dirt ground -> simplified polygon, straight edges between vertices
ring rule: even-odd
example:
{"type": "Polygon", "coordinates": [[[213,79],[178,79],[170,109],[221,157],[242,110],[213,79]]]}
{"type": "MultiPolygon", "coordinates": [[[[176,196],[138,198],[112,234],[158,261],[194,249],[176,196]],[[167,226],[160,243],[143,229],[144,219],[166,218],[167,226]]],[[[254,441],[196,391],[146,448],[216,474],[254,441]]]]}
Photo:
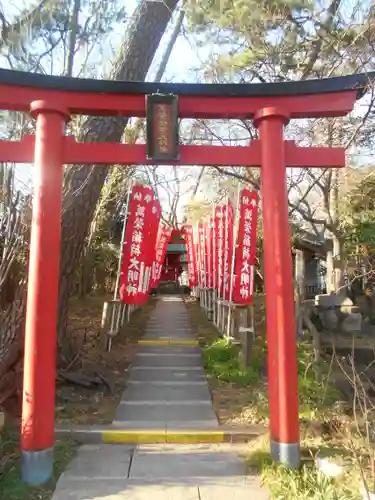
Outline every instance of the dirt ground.
{"type": "Polygon", "coordinates": [[[101,322],[102,310],[105,297],[89,297],[84,300],[73,299],[70,309],[69,318],[69,332],[73,340],[72,358],[73,364],[69,367],[68,374],[78,378],[97,378],[98,386],[85,387],[59,379],[57,383],[56,404],[56,419],[58,423],[91,424],[111,423],[122,393],[125,389],[128,371],[134,357],[137,341],[143,336],[145,326],[151,311],[155,305],[155,301],[151,298],[147,304],[134,313],[129,323],[125,323],[121,333],[113,339],[110,353],[105,349],[106,341],[106,335],[101,332],[101,322]]]}

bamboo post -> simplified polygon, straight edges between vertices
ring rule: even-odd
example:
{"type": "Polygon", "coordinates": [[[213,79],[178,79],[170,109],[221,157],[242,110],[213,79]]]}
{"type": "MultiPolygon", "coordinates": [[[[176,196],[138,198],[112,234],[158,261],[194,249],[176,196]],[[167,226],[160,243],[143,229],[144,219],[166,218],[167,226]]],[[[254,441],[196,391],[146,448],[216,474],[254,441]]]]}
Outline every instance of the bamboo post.
{"type": "MultiPolygon", "coordinates": [[[[236,251],[238,244],[237,238],[239,218],[239,212],[240,190],[240,185],[238,182],[237,191],[237,196],[233,230],[234,246],[232,256],[232,260],[230,264],[230,273],[227,279],[230,278],[229,287],[229,302],[227,326],[227,336],[234,336],[233,326],[232,309],[231,305],[233,296],[234,278],[235,263],[236,255],[236,251]]],[[[227,227],[229,227],[229,210],[227,210],[227,227]]]]}

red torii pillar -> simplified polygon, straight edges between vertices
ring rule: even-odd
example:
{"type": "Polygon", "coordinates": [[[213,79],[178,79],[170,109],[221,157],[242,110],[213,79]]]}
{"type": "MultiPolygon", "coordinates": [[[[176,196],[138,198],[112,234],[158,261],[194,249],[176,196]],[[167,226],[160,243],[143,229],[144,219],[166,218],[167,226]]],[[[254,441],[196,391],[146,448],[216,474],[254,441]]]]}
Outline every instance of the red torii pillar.
{"type": "Polygon", "coordinates": [[[268,380],[271,446],[271,455],[277,461],[294,468],[298,467],[300,463],[298,384],[296,344],[296,333],[294,307],[294,296],[291,245],[291,238],[288,213],[288,198],[286,180],[286,161],[284,137],[283,138],[284,126],[289,122],[289,113],[275,106],[258,111],[254,118],[254,123],[259,129],[262,156],[261,183],[264,242],[264,258],[267,338],[268,342],[268,380]]]}
{"type": "MultiPolygon", "coordinates": [[[[76,143],[72,137],[64,137],[64,123],[70,113],[98,116],[102,115],[145,116],[144,94],[156,92],[176,93],[174,84],[145,84],[125,82],[127,90],[122,93],[108,91],[112,84],[117,88],[118,82],[79,81],[46,77],[26,74],[26,80],[33,80],[31,87],[18,83],[25,80],[25,74],[0,70],[10,85],[0,84],[0,108],[27,112],[31,109],[37,120],[36,137],[26,136],[20,142],[0,141],[0,161],[28,163],[35,159],[35,180],[26,323],[24,385],[21,445],[22,451],[22,479],[31,484],[42,484],[50,478],[52,473],[54,434],[55,363],[57,312],[58,268],[59,261],[62,170],[64,164],[151,164],[146,158],[146,146],[105,143],[76,143]],[[73,86],[87,86],[88,90],[74,91],[73,86]],[[52,88],[64,87],[68,81],[70,90],[52,88]],[[43,88],[43,82],[53,87],[43,88]]],[[[334,85],[323,81],[301,82],[309,91],[295,95],[294,82],[280,84],[282,92],[264,95],[264,85],[256,96],[218,97],[215,84],[211,95],[207,90],[210,86],[202,86],[202,95],[186,90],[180,99],[180,118],[237,118],[248,119],[251,115],[260,132],[260,139],[245,147],[205,146],[180,146],[180,161],[171,164],[261,167],[267,321],[271,447],[273,458],[291,467],[298,467],[300,460],[299,441],[297,370],[292,269],[286,183],[286,167],[342,167],[346,161],[343,148],[299,148],[291,141],[284,141],[283,129],[290,118],[305,118],[331,116],[345,116],[352,108],[357,95],[356,85],[368,76],[355,75],[337,80],[334,85]],[[288,88],[287,95],[281,95],[288,88]]],[[[226,85],[219,88],[225,93],[226,85]]]]}
{"type": "Polygon", "coordinates": [[[56,338],[59,271],[60,237],[64,148],[64,128],[69,112],[57,104],[44,101],[36,101],[31,104],[31,113],[36,119],[35,164],[31,238],[30,243],[24,358],[23,396],[21,440],[21,474],[24,481],[30,484],[43,484],[52,476],[53,466],[56,360],[56,338]]]}

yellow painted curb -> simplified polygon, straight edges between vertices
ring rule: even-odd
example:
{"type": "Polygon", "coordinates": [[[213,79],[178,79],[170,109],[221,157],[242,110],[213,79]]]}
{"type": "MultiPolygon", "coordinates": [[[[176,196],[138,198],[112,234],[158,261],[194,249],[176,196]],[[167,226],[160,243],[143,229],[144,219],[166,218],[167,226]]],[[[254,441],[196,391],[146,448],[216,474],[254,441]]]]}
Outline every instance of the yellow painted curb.
{"type": "Polygon", "coordinates": [[[186,340],[180,339],[182,340],[177,339],[175,340],[171,340],[169,341],[170,345],[180,345],[185,346],[183,345],[190,346],[199,346],[199,342],[196,340],[186,340]]]}
{"type": "Polygon", "coordinates": [[[170,341],[166,340],[140,340],[139,339],[138,344],[145,345],[152,345],[156,346],[163,345],[168,345],[170,341]]]}
{"type": "Polygon", "coordinates": [[[159,339],[161,340],[140,340],[139,339],[138,344],[142,345],[159,346],[164,346],[168,345],[175,346],[199,346],[199,342],[196,340],[175,339],[167,340],[163,340],[159,339]]]}
{"type": "Polygon", "coordinates": [[[163,430],[109,430],[102,432],[102,442],[106,443],[129,444],[162,444],[166,443],[175,444],[195,444],[222,443],[225,439],[224,432],[220,431],[178,431],[170,432],[163,430]]]}
{"type": "Polygon", "coordinates": [[[125,443],[154,444],[166,443],[166,430],[154,430],[150,431],[146,430],[142,431],[122,430],[109,430],[102,432],[102,442],[107,443],[125,443]]]}
{"type": "Polygon", "coordinates": [[[166,443],[185,444],[195,444],[216,443],[220,443],[224,442],[224,432],[218,431],[183,431],[179,432],[178,431],[174,432],[167,432],[166,437],[167,438],[166,443]]]}

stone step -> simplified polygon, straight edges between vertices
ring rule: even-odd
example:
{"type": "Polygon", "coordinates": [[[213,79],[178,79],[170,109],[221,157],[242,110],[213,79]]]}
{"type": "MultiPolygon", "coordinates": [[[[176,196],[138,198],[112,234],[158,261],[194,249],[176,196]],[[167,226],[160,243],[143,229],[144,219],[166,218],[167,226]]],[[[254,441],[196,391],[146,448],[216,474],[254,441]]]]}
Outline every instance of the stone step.
{"type": "MultiPolygon", "coordinates": [[[[175,442],[183,443],[187,440],[167,441],[169,434],[167,436],[163,435],[170,429],[173,434],[178,433],[179,430],[188,428],[190,432],[207,429],[207,431],[211,432],[218,429],[218,425],[217,420],[212,419],[210,420],[191,420],[187,422],[172,421],[160,422],[156,422],[147,420],[131,421],[114,420],[112,424],[112,428],[109,434],[105,431],[103,438],[103,442],[134,443],[138,442],[142,443],[146,442],[152,444],[156,443],[175,442]],[[139,442],[133,439],[129,440],[123,440],[122,431],[127,435],[130,432],[141,432],[139,442]],[[144,441],[142,436],[149,435],[146,433],[151,433],[152,439],[144,441]],[[116,431],[114,435],[111,431],[115,431],[117,429],[122,429],[119,435],[116,431]],[[155,435],[159,437],[155,441],[155,435]],[[116,440],[113,440],[113,435],[116,440]]],[[[202,441],[194,439],[186,442],[192,442],[196,443],[202,441]]],[[[217,440],[213,441],[209,440],[208,442],[218,442],[217,440]]]]}
{"type": "Polygon", "coordinates": [[[175,331],[179,333],[183,333],[184,332],[192,337],[193,337],[192,330],[190,326],[187,326],[175,324],[168,324],[164,325],[159,323],[158,324],[152,325],[147,325],[146,328],[146,332],[155,333],[159,333],[164,331],[169,332],[175,331]]]}
{"type": "Polygon", "coordinates": [[[153,339],[149,339],[145,338],[138,341],[138,346],[156,346],[163,347],[161,346],[190,347],[198,347],[199,345],[198,340],[189,338],[189,339],[178,338],[160,339],[159,338],[153,339]]]}
{"type": "Polygon", "coordinates": [[[150,446],[145,446],[140,449],[136,449],[133,456],[129,477],[131,479],[141,479],[162,478],[166,479],[179,478],[196,478],[203,477],[220,478],[246,475],[247,471],[245,461],[241,459],[234,453],[229,450],[222,451],[216,449],[214,453],[212,449],[213,445],[199,446],[186,445],[178,447],[166,444],[168,445],[158,447],[150,446]]]}
{"type": "Polygon", "coordinates": [[[143,338],[144,341],[150,340],[158,341],[185,342],[192,343],[196,340],[191,335],[185,332],[178,332],[174,331],[166,332],[168,331],[158,332],[147,332],[143,338]]]}
{"type": "Polygon", "coordinates": [[[115,477],[72,478],[69,476],[61,478],[52,500],[148,500],[225,500],[229,499],[238,500],[270,500],[269,492],[262,487],[260,479],[256,476],[237,476],[221,478],[219,476],[211,477],[200,476],[192,479],[188,477],[180,478],[142,479],[115,477]]]}
{"type": "Polygon", "coordinates": [[[148,399],[138,400],[123,400],[118,404],[125,406],[152,406],[156,405],[165,406],[191,406],[208,405],[212,405],[210,399],[197,399],[191,398],[193,399],[177,399],[173,400],[163,399],[158,400],[152,399],[146,400],[148,399]]]}
{"type": "Polygon", "coordinates": [[[177,366],[182,368],[185,367],[202,367],[202,358],[200,354],[152,354],[138,353],[134,360],[133,368],[138,367],[146,367],[151,365],[155,367],[173,367],[177,366]]]}
{"type": "Polygon", "coordinates": [[[183,386],[194,386],[198,387],[200,386],[204,386],[208,387],[206,379],[205,380],[193,381],[188,381],[190,382],[172,380],[170,381],[138,381],[132,380],[127,382],[127,387],[136,386],[151,386],[155,388],[165,386],[174,386],[178,387],[183,386]]]}
{"type": "Polygon", "coordinates": [[[201,351],[200,347],[196,346],[186,346],[164,345],[153,345],[139,344],[137,350],[137,354],[168,354],[172,355],[193,354],[197,354],[201,355],[201,351]]]}
{"type": "Polygon", "coordinates": [[[178,323],[179,322],[183,322],[187,324],[190,324],[190,319],[188,315],[184,315],[180,314],[176,316],[177,315],[167,314],[169,315],[164,315],[154,316],[150,317],[147,323],[147,324],[156,323],[154,322],[170,323],[174,322],[178,323]]]}
{"type": "Polygon", "coordinates": [[[130,370],[129,381],[154,382],[170,382],[179,381],[183,382],[206,381],[206,375],[203,369],[196,370],[180,368],[166,368],[164,369],[159,367],[154,369],[148,368],[137,368],[130,370]]]}
{"type": "Polygon", "coordinates": [[[129,379],[131,381],[147,381],[151,382],[160,381],[182,381],[186,382],[197,381],[206,381],[205,373],[203,369],[194,370],[185,368],[167,368],[163,369],[159,367],[157,368],[135,368],[131,369],[129,379]]]}
{"type": "Polygon", "coordinates": [[[186,404],[182,405],[178,403],[161,404],[155,402],[151,404],[138,404],[134,405],[120,404],[117,410],[115,420],[117,422],[131,422],[146,421],[161,425],[170,422],[174,422],[185,423],[185,427],[191,421],[207,421],[214,424],[217,420],[211,405],[196,403],[190,405],[186,404]]]}

